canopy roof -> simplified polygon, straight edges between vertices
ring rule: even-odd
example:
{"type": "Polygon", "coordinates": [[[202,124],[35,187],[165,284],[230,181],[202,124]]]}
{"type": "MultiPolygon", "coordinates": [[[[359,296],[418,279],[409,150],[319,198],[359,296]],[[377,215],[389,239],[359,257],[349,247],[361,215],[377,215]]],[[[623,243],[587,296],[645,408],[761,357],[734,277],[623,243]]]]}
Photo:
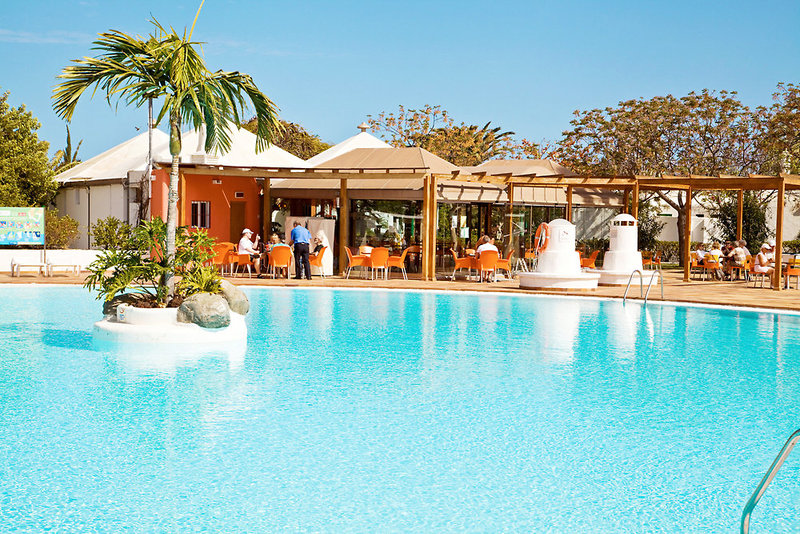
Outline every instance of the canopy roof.
{"type": "MultiPolygon", "coordinates": [[[[142,172],[146,170],[148,149],[148,133],[144,132],[69,169],[58,174],[55,179],[59,184],[75,180],[108,179],[119,179],[126,178],[129,171],[138,171],[142,172]]],[[[153,134],[153,147],[154,159],[169,159],[169,136],[160,130],[154,129],[153,134]]]]}
{"type": "Polygon", "coordinates": [[[354,149],[371,148],[391,148],[391,146],[383,141],[364,131],[347,139],[310,158],[306,162],[309,167],[317,166],[354,149]]]}
{"type": "Polygon", "coordinates": [[[314,167],[316,169],[356,170],[360,171],[401,170],[412,173],[417,172],[428,174],[450,174],[461,169],[456,166],[422,148],[417,147],[409,148],[360,148],[349,151],[314,167]]]}
{"type": "MultiPolygon", "coordinates": [[[[256,135],[244,129],[231,128],[231,147],[229,151],[223,154],[215,153],[208,153],[204,150],[205,136],[205,128],[199,128],[182,134],[181,163],[189,163],[206,164],[237,167],[288,167],[303,168],[309,166],[305,161],[274,145],[270,146],[259,153],[256,152],[256,135]]],[[[166,159],[155,159],[157,163],[171,165],[171,157],[166,159]]]]}
{"type": "Polygon", "coordinates": [[[532,159],[528,160],[514,159],[495,159],[488,160],[475,167],[464,167],[464,172],[477,173],[485,172],[488,175],[494,175],[511,173],[515,175],[559,176],[564,176],[568,177],[577,176],[575,172],[555,161],[550,159],[532,159]]]}

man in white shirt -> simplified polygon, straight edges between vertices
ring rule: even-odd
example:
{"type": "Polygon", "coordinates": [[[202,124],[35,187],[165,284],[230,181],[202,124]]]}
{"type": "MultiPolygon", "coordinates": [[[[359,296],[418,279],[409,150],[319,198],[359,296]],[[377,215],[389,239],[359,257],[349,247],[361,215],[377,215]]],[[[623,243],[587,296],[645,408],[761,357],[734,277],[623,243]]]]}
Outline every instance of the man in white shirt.
{"type": "Polygon", "coordinates": [[[480,241],[482,242],[477,248],[475,253],[475,257],[479,259],[481,252],[488,250],[492,250],[499,253],[498,248],[494,244],[494,240],[487,236],[483,236],[480,241]]]}
{"type": "Polygon", "coordinates": [[[261,256],[257,249],[260,236],[256,235],[255,241],[251,241],[253,233],[250,229],[246,228],[242,232],[242,237],[239,242],[238,247],[238,254],[249,254],[254,266],[257,275],[261,276],[260,266],[261,268],[261,256]]]}

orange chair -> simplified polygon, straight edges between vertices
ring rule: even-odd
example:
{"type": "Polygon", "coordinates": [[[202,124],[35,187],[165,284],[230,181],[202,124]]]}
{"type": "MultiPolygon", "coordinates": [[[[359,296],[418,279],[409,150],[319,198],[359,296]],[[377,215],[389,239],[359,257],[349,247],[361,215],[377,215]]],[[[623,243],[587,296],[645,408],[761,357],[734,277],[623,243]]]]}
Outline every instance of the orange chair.
{"type": "Polygon", "coordinates": [[[736,279],[743,278],[746,282],[749,271],[751,267],[752,257],[751,256],[747,256],[743,265],[738,266],[732,264],[730,267],[730,281],[735,281],[734,276],[734,272],[737,272],[737,276],[736,279]]]}
{"type": "Polygon", "coordinates": [[[481,283],[484,278],[484,273],[492,273],[493,279],[496,282],[496,272],[499,259],[499,252],[492,250],[482,251],[477,261],[480,279],[481,283]]]}
{"type": "MultiPolygon", "coordinates": [[[[405,265],[406,256],[409,248],[405,248],[399,256],[395,255],[389,256],[387,264],[387,272],[392,268],[400,268],[404,280],[408,280],[405,265]]],[[[388,278],[388,272],[387,275],[388,278]]]]}
{"type": "Polygon", "coordinates": [[[763,283],[765,278],[769,277],[769,273],[759,272],[755,271],[755,260],[752,255],[748,255],[746,261],[748,265],[748,275],[753,279],[754,285],[753,287],[755,288],[756,281],[756,277],[760,277],[760,287],[764,288],[763,287],[763,283]]]}
{"type": "Polygon", "coordinates": [[[653,255],[652,259],[651,260],[651,267],[657,269],[661,270],[661,258],[662,252],[660,251],[656,251],[653,255]]]}
{"type": "Polygon", "coordinates": [[[288,246],[274,246],[269,254],[269,264],[272,271],[273,279],[276,277],[277,269],[286,269],[286,278],[289,279],[290,277],[289,271],[292,260],[292,248],[288,246]]]}
{"type": "Polygon", "coordinates": [[[311,267],[315,266],[319,268],[321,278],[325,278],[324,272],[324,268],[322,264],[322,258],[324,254],[328,247],[322,247],[318,253],[309,255],[309,262],[311,267]]]}
{"type": "Polygon", "coordinates": [[[796,255],[795,258],[789,260],[789,262],[784,273],[786,277],[786,289],[790,289],[790,277],[795,275],[796,279],[796,289],[800,289],[800,259],[796,255]]]}
{"type": "Polygon", "coordinates": [[[236,254],[236,271],[238,272],[240,267],[247,267],[248,277],[251,278],[252,274],[251,266],[254,267],[253,259],[252,261],[250,254],[236,254]]]}
{"type": "Polygon", "coordinates": [[[225,268],[227,265],[232,275],[233,267],[234,244],[230,242],[220,242],[212,247],[213,256],[210,261],[212,266],[219,266],[222,275],[225,276],[225,268]]]}
{"type": "Polygon", "coordinates": [[[474,266],[474,258],[468,256],[459,258],[455,250],[451,248],[450,251],[453,257],[455,264],[454,270],[451,279],[455,280],[456,273],[459,269],[468,268],[468,277],[471,273],[471,271],[474,266]]]}
{"type": "Polygon", "coordinates": [[[345,271],[346,278],[349,279],[349,275],[353,267],[369,267],[369,256],[358,254],[360,255],[353,255],[349,247],[345,247],[348,259],[348,263],[347,267],[345,271]]]}
{"type": "Polygon", "coordinates": [[[376,280],[377,276],[376,272],[379,268],[383,270],[383,275],[384,279],[387,279],[388,269],[389,249],[385,247],[376,247],[371,250],[369,258],[369,265],[371,269],[372,278],[376,280]]]}
{"type": "Polygon", "coordinates": [[[509,278],[511,278],[511,259],[514,253],[513,249],[508,253],[506,258],[499,258],[496,265],[496,269],[501,269],[505,270],[509,278]]]}
{"type": "Polygon", "coordinates": [[[708,254],[704,257],[702,265],[703,271],[706,275],[707,279],[712,276],[712,272],[716,272],[722,268],[719,257],[715,255],[708,254]]]}
{"type": "Polygon", "coordinates": [[[588,258],[581,258],[581,267],[584,268],[596,269],[595,261],[599,254],[599,250],[594,250],[588,258]]]}
{"type": "Polygon", "coordinates": [[[691,259],[690,266],[690,274],[696,272],[695,270],[699,271],[700,276],[702,276],[702,268],[698,259],[696,252],[690,252],[691,259]]]}

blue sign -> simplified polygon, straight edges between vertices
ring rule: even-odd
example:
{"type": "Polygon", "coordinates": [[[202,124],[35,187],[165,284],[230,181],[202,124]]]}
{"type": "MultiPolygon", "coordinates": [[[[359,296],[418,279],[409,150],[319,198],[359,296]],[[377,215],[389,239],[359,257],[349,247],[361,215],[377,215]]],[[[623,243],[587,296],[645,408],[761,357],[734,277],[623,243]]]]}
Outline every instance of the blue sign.
{"type": "Polygon", "coordinates": [[[45,223],[44,208],[39,207],[34,208],[0,207],[0,245],[45,245],[45,223]]]}

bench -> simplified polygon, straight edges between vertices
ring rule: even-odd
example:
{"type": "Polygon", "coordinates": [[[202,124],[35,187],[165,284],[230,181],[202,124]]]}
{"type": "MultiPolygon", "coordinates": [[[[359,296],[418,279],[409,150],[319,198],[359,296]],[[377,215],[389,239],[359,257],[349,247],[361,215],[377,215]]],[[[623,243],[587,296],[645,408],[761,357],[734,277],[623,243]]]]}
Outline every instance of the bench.
{"type": "Polygon", "coordinates": [[[40,275],[45,274],[43,275],[47,276],[47,266],[45,263],[37,262],[26,262],[20,263],[12,258],[11,263],[11,275],[12,277],[16,276],[19,277],[22,269],[37,269],[40,275]]]}

